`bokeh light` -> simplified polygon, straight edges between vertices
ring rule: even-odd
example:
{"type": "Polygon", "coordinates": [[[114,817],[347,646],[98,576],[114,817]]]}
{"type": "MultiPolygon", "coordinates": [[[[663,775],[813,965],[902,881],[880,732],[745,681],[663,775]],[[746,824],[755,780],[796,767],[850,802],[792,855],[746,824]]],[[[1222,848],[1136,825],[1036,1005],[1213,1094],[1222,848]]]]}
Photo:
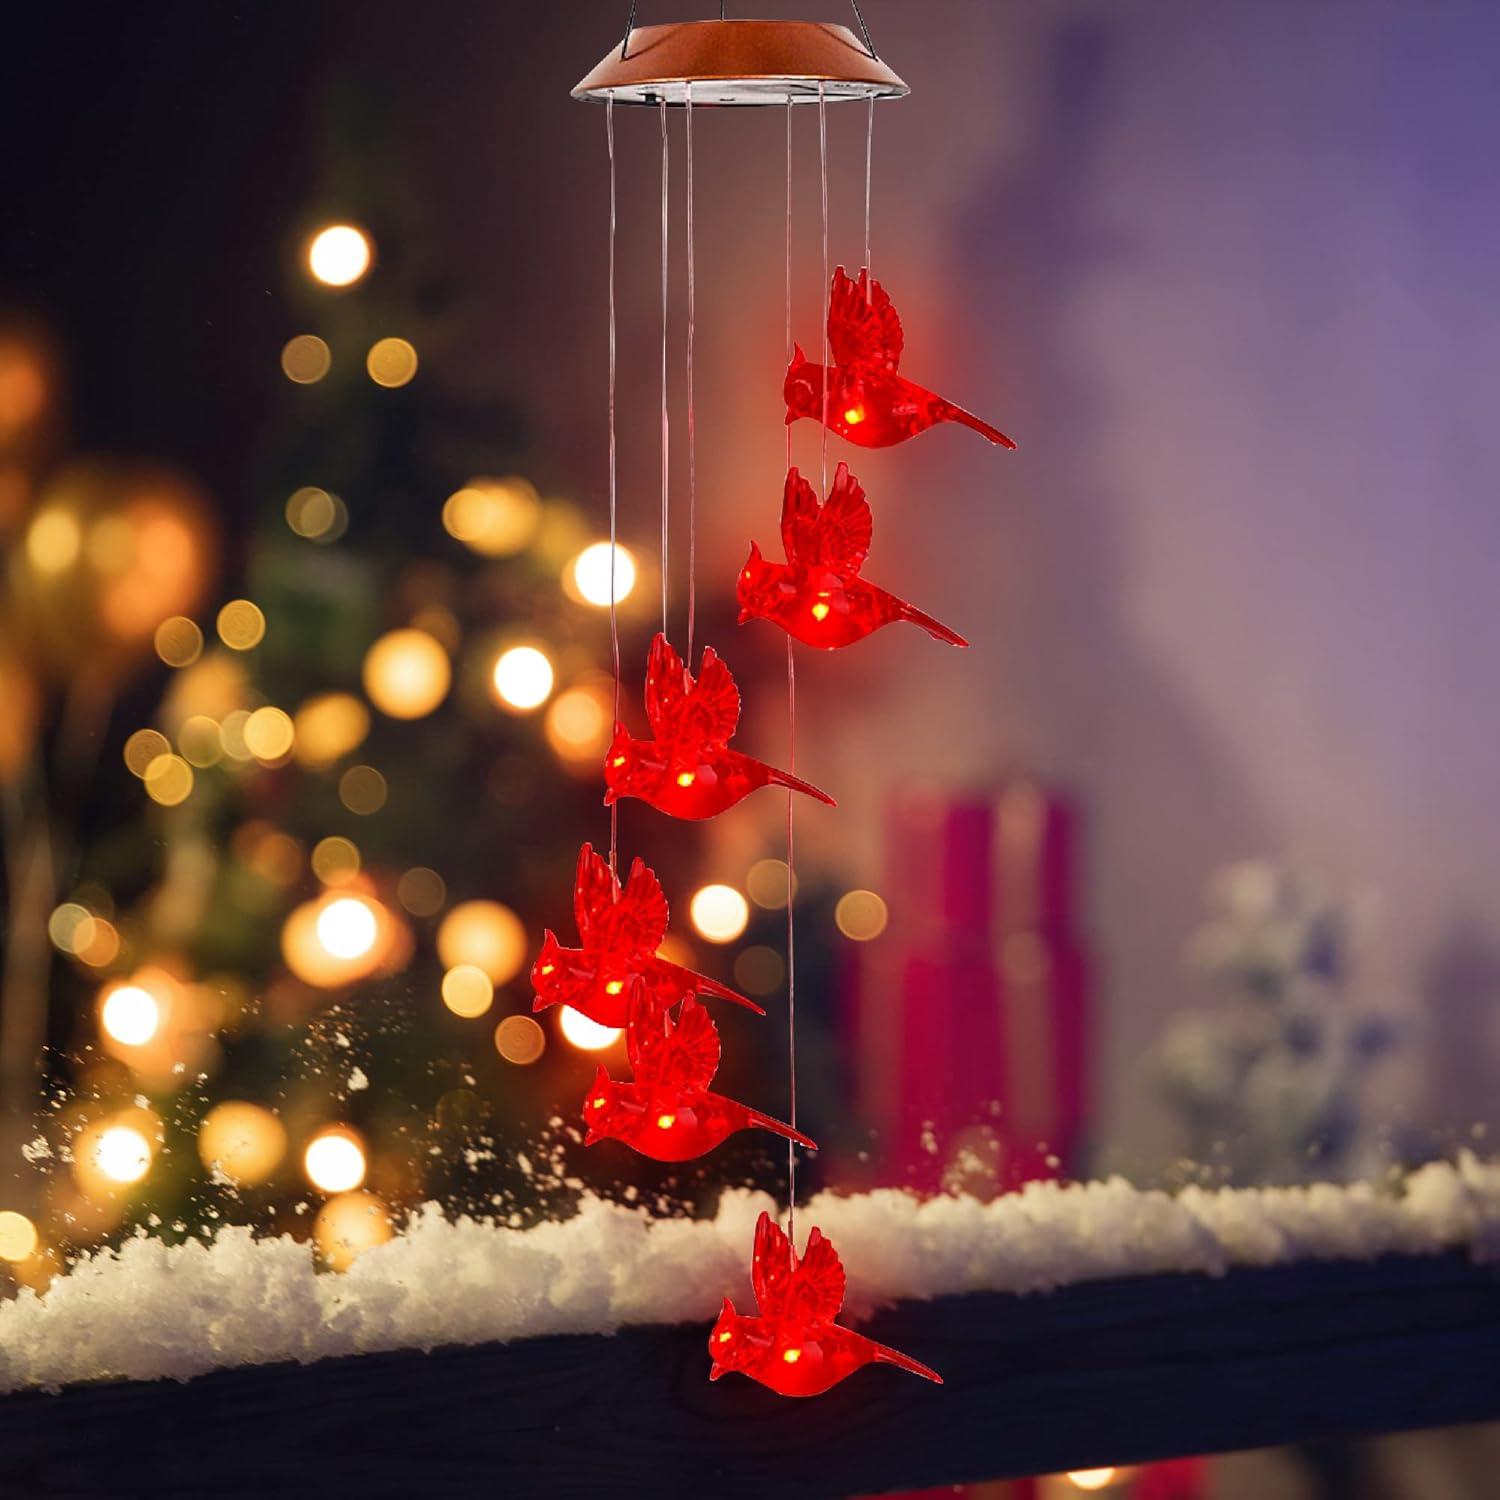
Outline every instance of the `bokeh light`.
{"type": "Polygon", "coordinates": [[[1066,1480],[1080,1491],[1093,1492],[1105,1489],[1113,1483],[1117,1472],[1113,1466],[1067,1472],[1066,1480]]]}
{"type": "Polygon", "coordinates": [[[208,1112],[199,1128],[197,1143],[199,1155],[206,1169],[218,1173],[239,1185],[255,1185],[268,1179],[281,1163],[287,1147],[286,1131],[279,1118],[270,1110],[251,1102],[231,1100],[216,1105],[208,1112]]]}
{"type": "MultiPolygon", "coordinates": [[[[569,592],[584,602],[597,607],[608,607],[611,600],[611,545],[607,540],[588,545],[568,566],[564,579],[571,584],[569,592]]],[[[628,549],[617,543],[614,547],[614,599],[617,604],[630,596],[636,583],[637,569],[635,559],[628,549]]]]}
{"type": "Polygon", "coordinates": [[[473,900],[454,906],[439,925],[436,942],[439,958],[447,970],[469,964],[482,971],[495,986],[505,984],[519,972],[527,956],[527,941],[524,927],[519,918],[509,907],[495,901],[473,900]]]}
{"type": "Polygon", "coordinates": [[[324,227],[312,236],[306,248],[306,264],[313,278],[326,286],[340,288],[351,286],[360,280],[369,270],[373,256],[373,247],[367,234],[356,226],[344,222],[324,227]]]}
{"type": "Polygon", "coordinates": [[[710,884],[699,889],[691,898],[689,910],[690,919],[696,931],[707,940],[716,943],[727,943],[737,939],[744,931],[749,921],[749,906],[743,894],[731,886],[723,884],[710,884]]]}
{"type": "Polygon", "coordinates": [[[345,771],[340,778],[338,788],[340,801],[350,811],[361,816],[372,815],[385,805],[388,795],[388,785],[382,773],[372,766],[356,765],[345,771]]]}
{"type": "Polygon", "coordinates": [[[280,358],[281,368],[288,379],[299,384],[311,384],[322,380],[331,367],[331,350],[324,340],[312,333],[293,336],[283,347],[280,358]]]}
{"type": "Polygon", "coordinates": [[[431,713],[446,697],[451,681],[451,667],[447,653],[439,641],[425,631],[404,627],[385,634],[371,646],[364,659],[362,674],[365,691],[374,705],[389,716],[401,719],[416,719],[431,713]]]}
{"type": "Polygon", "coordinates": [[[476,478],[450,496],[443,506],[442,518],[445,529],[476,554],[492,558],[514,555],[528,545],[537,532],[541,517],[540,503],[534,487],[526,480],[513,476],[501,479],[476,478]]]}
{"type": "Polygon", "coordinates": [[[592,774],[609,746],[612,732],[612,703],[609,687],[576,686],[558,695],[549,706],[544,723],[549,744],[561,759],[573,766],[587,767],[592,774]]]}
{"type": "Polygon", "coordinates": [[[154,758],[146,769],[143,779],[148,796],[160,805],[171,807],[182,804],[192,792],[195,778],[191,767],[186,760],[174,754],[162,754],[154,758]]]}
{"type": "Polygon", "coordinates": [[[26,1260],[37,1250],[39,1243],[38,1231],[30,1219],[20,1212],[7,1209],[0,1212],[0,1259],[14,1263],[26,1260]]]}
{"type": "Polygon", "coordinates": [[[494,688],[503,706],[518,712],[530,712],[546,701],[552,690],[554,679],[553,667],[545,654],[535,646],[517,646],[504,651],[496,661],[493,671],[494,688]]]}
{"type": "Polygon", "coordinates": [[[55,506],[40,511],[33,519],[25,537],[25,549],[28,562],[35,571],[44,576],[62,573],[69,569],[77,559],[82,546],[82,529],[76,516],[68,510],[55,506]]]}
{"type": "Polygon", "coordinates": [[[141,1131],[129,1124],[113,1124],[103,1129],[92,1144],[89,1159],[101,1175],[113,1183],[130,1184],[143,1179],[150,1169],[153,1154],[151,1143],[141,1131]]]}
{"type": "Polygon", "coordinates": [[[358,1188],[364,1180],[367,1169],[366,1154],[360,1137],[353,1130],[343,1126],[334,1126],[319,1132],[306,1147],[303,1159],[304,1172],[314,1188],[326,1193],[342,1193],[358,1188]]]}
{"type": "Polygon", "coordinates": [[[317,938],[327,952],[336,959],[350,960],[362,958],[371,952],[379,936],[379,921],[370,903],[358,897],[348,896],[331,901],[318,915],[315,926],[317,938]]]}
{"type": "Polygon", "coordinates": [[[384,965],[390,965],[409,951],[408,936],[399,921],[374,896],[352,894],[348,887],[336,887],[319,898],[294,907],[285,920],[281,934],[281,953],[289,969],[302,981],[319,988],[332,989],[366,978],[384,965]]]}
{"type": "Polygon", "coordinates": [[[494,1038],[496,1049],[504,1060],[517,1065],[526,1066],[538,1061],[545,1049],[546,1042],[544,1030],[531,1016],[511,1015],[503,1019],[496,1028],[494,1038]]]}
{"type": "Polygon", "coordinates": [[[297,709],[294,716],[294,755],[298,763],[315,769],[329,766],[358,747],[368,735],[371,715],[363,702],[350,693],[331,692],[305,700],[297,709]]]}
{"type": "Polygon", "coordinates": [[[101,998],[100,1011],[100,1024],[105,1033],[115,1041],[127,1047],[141,1047],[150,1042],[160,1030],[163,1019],[163,1008],[157,996],[139,983],[124,983],[107,989],[101,998]]]}
{"type": "Polygon", "coordinates": [[[889,918],[888,908],[884,900],[873,890],[857,889],[844,893],[835,907],[835,921],[840,933],[854,941],[869,941],[878,937],[885,931],[889,918]]]}
{"type": "Polygon", "coordinates": [[[357,846],[349,839],[336,835],[323,838],[313,848],[309,862],[314,873],[325,885],[332,886],[347,884],[357,876],[361,867],[361,857],[357,846]]]}
{"type": "Polygon", "coordinates": [[[493,1001],[494,987],[488,974],[475,964],[467,963],[454,966],[444,974],[441,985],[442,999],[447,1008],[459,1017],[474,1018],[489,1010],[493,1001]]]}
{"type": "Polygon", "coordinates": [[[285,515],[289,528],[299,536],[321,543],[333,542],[347,530],[348,518],[347,508],[339,497],[319,487],[307,486],[297,490],[287,499],[285,515]]]}
{"type": "Polygon", "coordinates": [[[212,718],[202,715],[195,715],[185,719],[178,732],[178,750],[186,761],[196,768],[204,768],[216,764],[223,758],[224,748],[219,726],[212,718]]]}
{"type": "Polygon", "coordinates": [[[314,1222],[314,1236],[321,1258],[333,1271],[345,1271],[364,1252],[393,1238],[394,1230],[388,1209],[381,1199],[366,1191],[351,1191],[337,1194],[322,1206],[314,1222]]]}
{"type": "Polygon", "coordinates": [[[236,599],[228,602],[219,610],[216,620],[217,633],[226,646],[238,651],[250,650],[259,644],[264,637],[266,625],[264,614],[258,606],[248,599],[236,599]]]}
{"type": "MultiPolygon", "coordinates": [[[[787,903],[788,883],[786,861],[775,858],[763,858],[752,865],[747,873],[745,885],[747,896],[759,907],[770,910],[784,909],[787,903]]],[[[795,894],[796,884],[794,875],[791,888],[795,894]]]]}
{"type": "Polygon", "coordinates": [[[284,759],[292,749],[295,737],[295,730],[292,718],[283,709],[267,705],[253,711],[244,725],[242,733],[245,744],[255,759],[266,764],[273,764],[284,759]]]}
{"type": "Polygon", "coordinates": [[[367,372],[374,383],[385,388],[399,388],[409,383],[416,375],[419,363],[416,349],[409,341],[395,336],[379,339],[368,351],[366,362],[367,372]]]}
{"type": "Polygon", "coordinates": [[[446,901],[446,884],[436,871],[424,866],[417,866],[404,871],[397,883],[397,898],[403,908],[414,916],[425,917],[435,915],[446,901]]]}
{"type": "Polygon", "coordinates": [[[165,735],[154,729],[140,729],[131,734],[125,743],[123,757],[128,768],[136,777],[144,778],[151,763],[159,757],[170,753],[171,746],[165,735]]]}
{"type": "Polygon", "coordinates": [[[784,959],[775,949],[762,945],[751,945],[737,955],[733,967],[734,982],[741,990],[750,995],[767,995],[779,990],[785,979],[786,971],[784,959]]]}
{"type": "Polygon", "coordinates": [[[176,668],[186,667],[196,661],[202,653],[204,639],[200,626],[186,616],[174,615],[162,621],[156,628],[153,641],[156,654],[167,665],[176,668]]]}
{"type": "Polygon", "coordinates": [[[559,1009],[558,1025],[565,1039],[573,1046],[584,1051],[600,1051],[613,1046],[623,1034],[623,1030],[602,1025],[570,1006],[562,1005],[559,1009]]]}

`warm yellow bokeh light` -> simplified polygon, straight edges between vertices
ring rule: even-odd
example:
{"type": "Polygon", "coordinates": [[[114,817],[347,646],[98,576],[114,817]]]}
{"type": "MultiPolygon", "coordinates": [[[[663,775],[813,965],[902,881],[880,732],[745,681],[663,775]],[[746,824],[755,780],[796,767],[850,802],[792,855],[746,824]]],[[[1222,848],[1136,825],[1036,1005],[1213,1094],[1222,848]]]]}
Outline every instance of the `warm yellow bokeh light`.
{"type": "Polygon", "coordinates": [[[446,886],[441,876],[429,867],[418,866],[406,870],[398,880],[396,891],[398,899],[403,908],[415,916],[424,917],[435,915],[442,907],[446,899],[446,886]]]}
{"type": "Polygon", "coordinates": [[[367,1168],[365,1151],[358,1135],[346,1127],[338,1126],[322,1131],[306,1146],[303,1161],[306,1176],[314,1187],[326,1193],[348,1192],[359,1187],[364,1180],[367,1168]]]}
{"type": "Polygon", "coordinates": [[[388,787],[385,777],[376,768],[366,765],[355,765],[346,770],[339,779],[338,790],[341,803],[350,811],[361,816],[371,815],[384,806],[388,795],[388,787]]]}
{"type": "Polygon", "coordinates": [[[888,908],[884,900],[874,891],[859,889],[845,893],[835,907],[835,922],[843,935],[855,941],[869,941],[880,936],[885,931],[889,918],[888,908]]]}
{"type": "Polygon", "coordinates": [[[365,690],[374,706],[392,717],[403,719],[416,719],[432,712],[446,697],[451,681],[451,667],[447,653],[436,638],[420,629],[404,628],[387,632],[372,645],[364,658],[362,673],[365,690]]]}
{"type": "Polygon", "coordinates": [[[314,1235],[322,1260],[334,1271],[345,1271],[363,1252],[393,1239],[394,1231],[387,1206],[377,1197],[367,1191],[341,1193],[324,1204],[315,1219],[314,1235]]]}
{"type": "Polygon", "coordinates": [[[173,753],[156,756],[147,767],[143,778],[148,796],[162,806],[175,806],[185,801],[192,791],[194,783],[194,773],[187,761],[173,753]]]}
{"type": "Polygon", "coordinates": [[[335,835],[324,838],[315,845],[310,856],[310,865],[315,875],[326,885],[334,886],[346,884],[357,876],[361,867],[361,857],[357,846],[347,838],[335,835]]]}
{"type": "Polygon", "coordinates": [[[82,532],[78,519],[69,511],[54,506],[36,514],[28,530],[25,541],[26,556],[35,572],[45,576],[59,574],[70,568],[79,556],[82,542],[82,532]]]}
{"type": "Polygon", "coordinates": [[[243,709],[235,709],[226,714],[220,725],[220,735],[225,754],[232,760],[244,762],[254,758],[244,738],[244,732],[250,718],[250,711],[243,709]]]}
{"type": "Polygon", "coordinates": [[[269,1110],[250,1102],[230,1100],[216,1105],[208,1112],[199,1128],[197,1143],[199,1155],[205,1167],[240,1185],[255,1185],[268,1179],[280,1164],[286,1149],[286,1132],[279,1118],[269,1110]]]}
{"type": "Polygon", "coordinates": [[[334,541],[346,531],[348,520],[347,508],[339,497],[321,488],[309,486],[298,489],[290,496],[285,506],[285,515],[289,528],[299,536],[322,543],[334,541]]]}
{"type": "Polygon", "coordinates": [[[0,1258],[12,1263],[26,1260],[37,1250],[39,1237],[35,1224],[23,1214],[14,1210],[2,1210],[0,1214],[0,1258]]]}
{"type": "Polygon", "coordinates": [[[505,1060],[513,1064],[524,1066],[532,1064],[540,1058],[545,1048],[545,1034],[542,1028],[531,1016],[511,1015],[502,1020],[497,1027],[494,1036],[495,1048],[505,1060]]]}
{"type": "Polygon", "coordinates": [[[257,709],[251,713],[242,730],[244,743],[255,759],[268,764],[283,760],[292,749],[296,732],[292,718],[282,709],[268,705],[257,709]]]}
{"type": "Polygon", "coordinates": [[[379,935],[379,922],[375,911],[368,902],[358,897],[348,896],[331,901],[317,916],[315,928],[318,940],[329,954],[336,959],[351,960],[362,958],[372,951],[379,935]]]}
{"type": "Polygon", "coordinates": [[[376,384],[386,388],[396,388],[406,385],[414,378],[418,368],[418,356],[415,347],[407,340],[395,336],[379,339],[368,351],[366,365],[369,376],[376,384]]]}
{"type": "Polygon", "coordinates": [[[519,972],[527,957],[527,941],[524,927],[515,913],[501,903],[485,900],[474,900],[457,905],[446,915],[438,929],[437,949],[440,960],[448,970],[463,965],[472,965],[482,971],[496,985],[505,984],[519,972]]]}
{"type": "Polygon", "coordinates": [[[554,751],[566,762],[593,767],[607,749],[611,738],[611,703],[604,690],[576,686],[559,695],[548,708],[545,723],[547,738],[554,751]]]}
{"type": "Polygon", "coordinates": [[[73,954],[79,961],[91,967],[99,968],[109,966],[120,953],[121,939],[118,930],[110,921],[97,915],[92,915],[88,923],[79,929],[73,954]]]}
{"type": "Polygon", "coordinates": [[[365,275],[372,261],[372,244],[363,230],[346,223],[328,225],[313,235],[306,248],[306,264],[313,278],[325,285],[338,288],[351,286],[365,275]]]}
{"type": "Polygon", "coordinates": [[[150,1169],[153,1154],[151,1143],[143,1133],[130,1125],[114,1124],[102,1130],[91,1145],[90,1160],[99,1173],[109,1181],[120,1184],[129,1184],[141,1180],[150,1169]]]}
{"type": "Polygon", "coordinates": [[[47,926],[49,939],[61,953],[76,954],[86,948],[91,939],[91,929],[95,919],[92,913],[80,903],[71,901],[60,904],[50,914],[47,926]]]}
{"type": "Polygon", "coordinates": [[[138,777],[143,778],[152,762],[159,757],[170,753],[171,746],[165,735],[153,729],[141,729],[130,735],[124,746],[124,760],[129,770],[138,777]]]}
{"type": "Polygon", "coordinates": [[[567,1004],[559,1008],[559,1027],[565,1039],[573,1046],[584,1051],[596,1051],[603,1050],[615,1044],[623,1034],[622,1029],[609,1027],[599,1024],[567,1004]]]}
{"type": "MultiPolygon", "coordinates": [[[[765,909],[776,910],[784,909],[787,903],[788,887],[788,870],[784,860],[773,858],[765,858],[755,862],[746,874],[746,893],[755,904],[765,909]]],[[[796,882],[793,876],[792,889],[795,894],[796,882]]]]}
{"type": "Polygon", "coordinates": [[[156,995],[139,984],[127,983],[108,989],[101,998],[100,1023],[104,1032],[115,1041],[127,1047],[143,1047],[157,1035],[163,1020],[162,1006],[156,995]]]}
{"type": "Polygon", "coordinates": [[[696,931],[707,940],[717,943],[728,943],[739,937],[745,931],[749,918],[749,905],[743,894],[730,885],[710,884],[699,889],[691,899],[689,911],[690,919],[696,931]]]}
{"type": "Polygon", "coordinates": [[[174,615],[161,622],[156,628],[154,635],[154,647],[159,658],[168,665],[177,668],[188,666],[198,659],[203,650],[203,635],[199,626],[189,618],[179,615],[174,615]]]}
{"type": "Polygon", "coordinates": [[[281,368],[288,379],[299,384],[310,384],[318,382],[326,376],[331,366],[331,352],[327,342],[314,334],[301,334],[293,337],[283,347],[280,358],[281,368]]]}
{"type": "Polygon", "coordinates": [[[224,748],[219,726],[215,720],[203,715],[193,715],[185,720],[178,732],[179,750],[185,760],[198,769],[216,764],[223,758],[224,748]]]}
{"type": "Polygon", "coordinates": [[[1066,1476],[1067,1480],[1077,1489],[1089,1492],[1098,1491],[1106,1488],[1114,1481],[1117,1470],[1111,1466],[1099,1468],[1071,1471],[1066,1476]]]}
{"type": "Polygon", "coordinates": [[[503,705],[515,711],[530,712],[545,702],[552,690],[554,679],[553,667],[545,654],[534,646],[517,646],[503,652],[496,661],[493,671],[494,688],[503,705]]]}
{"type": "Polygon", "coordinates": [[[216,620],[217,633],[226,646],[239,651],[252,649],[263,639],[266,627],[264,614],[258,606],[248,599],[236,599],[228,602],[219,610],[216,620]]]}
{"type": "MultiPolygon", "coordinates": [[[[588,545],[569,565],[566,577],[571,581],[571,591],[584,602],[599,607],[608,607],[611,601],[611,545],[607,540],[588,545]]],[[[613,596],[617,604],[630,596],[636,583],[637,569],[634,557],[627,548],[617,543],[614,547],[613,596]]]]}
{"type": "Polygon", "coordinates": [[[363,702],[350,693],[332,692],[305,700],[297,709],[294,716],[294,755],[299,764],[314,768],[329,766],[358,747],[369,733],[370,714],[363,702]]]}
{"type": "Polygon", "coordinates": [[[779,989],[785,979],[786,969],[782,955],[772,948],[762,945],[751,945],[737,955],[733,967],[733,976],[736,986],[748,995],[768,995],[779,989]]]}
{"type": "Polygon", "coordinates": [[[484,1014],[492,1006],[494,991],[493,984],[485,970],[472,963],[455,965],[445,973],[441,985],[442,1000],[449,1010],[460,1017],[473,1018],[484,1014]]]}
{"type": "Polygon", "coordinates": [[[526,480],[513,476],[504,479],[476,478],[449,497],[443,507],[442,518],[445,529],[474,552],[485,557],[511,556],[522,550],[536,534],[542,516],[536,489],[526,480]]]}

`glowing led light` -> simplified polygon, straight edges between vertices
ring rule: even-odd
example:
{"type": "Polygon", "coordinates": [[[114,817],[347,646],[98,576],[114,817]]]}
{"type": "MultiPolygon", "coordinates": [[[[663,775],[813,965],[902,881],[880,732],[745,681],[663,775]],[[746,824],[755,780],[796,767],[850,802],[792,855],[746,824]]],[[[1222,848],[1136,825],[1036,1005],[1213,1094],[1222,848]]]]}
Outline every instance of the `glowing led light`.
{"type": "Polygon", "coordinates": [[[670,1129],[675,1123],[676,1118],[674,1114],[669,1113],[665,1113],[658,1116],[656,1123],[658,1128],[663,1129],[670,1129]]]}
{"type": "Polygon", "coordinates": [[[1085,1491],[1097,1491],[1106,1488],[1114,1481],[1117,1471],[1112,1467],[1099,1468],[1071,1471],[1066,1475],[1067,1480],[1077,1489],[1085,1491]]]}
{"type": "Polygon", "coordinates": [[[242,730],[244,742],[254,758],[264,763],[272,763],[283,759],[292,749],[295,738],[295,727],[292,719],[284,710],[271,706],[264,706],[251,713],[242,730]]]}
{"type": "Polygon", "coordinates": [[[274,1113],[254,1103],[230,1100],[216,1105],[208,1112],[199,1128],[197,1143],[200,1158],[206,1168],[242,1185],[253,1185],[269,1178],[283,1159],[286,1147],[286,1131],[274,1113]]]}
{"type": "Polygon", "coordinates": [[[260,608],[248,599],[234,599],[225,604],[218,613],[216,621],[217,632],[226,646],[238,651],[250,650],[263,640],[266,626],[265,617],[260,608]]]}
{"type": "Polygon", "coordinates": [[[113,1125],[103,1130],[94,1142],[90,1155],[93,1166],[109,1181],[121,1184],[129,1184],[142,1180],[150,1169],[152,1158],[152,1145],[139,1130],[127,1125],[113,1125]]]}
{"type": "Polygon", "coordinates": [[[161,622],[154,631],[154,647],[159,658],[167,665],[178,668],[190,665],[200,657],[203,647],[203,635],[199,626],[189,618],[179,615],[174,615],[161,622]]]}
{"type": "Polygon", "coordinates": [[[511,909],[495,901],[477,900],[458,904],[446,915],[438,929],[436,944],[439,958],[448,970],[470,965],[485,974],[494,985],[505,984],[519,972],[527,957],[527,940],[524,925],[511,909]]]}
{"type": "Polygon", "coordinates": [[[76,560],[81,549],[82,533],[78,520],[69,512],[56,507],[40,511],[28,529],[25,542],[26,556],[35,570],[42,575],[54,575],[67,570],[76,560]]]}
{"type": "Polygon", "coordinates": [[[20,1262],[29,1258],[38,1248],[39,1236],[35,1226],[25,1215],[13,1210],[2,1210],[0,1214],[0,1258],[10,1262],[20,1262]]]}
{"type": "Polygon", "coordinates": [[[835,907],[835,922],[842,934],[854,941],[871,941],[885,931],[889,918],[888,908],[884,900],[874,891],[859,889],[845,893],[835,907]]]}
{"type": "Polygon", "coordinates": [[[327,343],[315,335],[303,334],[292,337],[283,347],[280,358],[281,368],[288,379],[299,384],[313,384],[324,378],[331,367],[331,352],[327,343]]]}
{"type": "Polygon", "coordinates": [[[366,362],[367,373],[376,384],[386,388],[396,388],[406,385],[414,378],[418,368],[418,356],[415,347],[407,340],[395,336],[379,339],[368,351],[366,362]]]}
{"type": "Polygon", "coordinates": [[[143,778],[152,762],[159,757],[170,753],[172,747],[164,734],[152,729],[141,729],[131,734],[125,743],[123,757],[128,768],[135,776],[143,778]]]}
{"type": "Polygon", "coordinates": [[[143,778],[148,796],[162,806],[177,806],[191,794],[194,783],[194,774],[188,762],[175,754],[165,754],[156,756],[147,767],[143,778]]]}
{"type": "Polygon", "coordinates": [[[716,943],[728,943],[739,937],[745,930],[749,917],[749,906],[744,896],[733,887],[722,884],[710,884],[699,889],[692,897],[689,910],[691,923],[703,938],[716,943]]]}
{"type": "Polygon", "coordinates": [[[105,1032],[119,1044],[134,1047],[144,1046],[157,1035],[163,1019],[161,1006],[156,996],[140,985],[124,984],[110,989],[103,998],[100,1013],[100,1023],[105,1032]]]}
{"type": "Polygon", "coordinates": [[[379,927],[376,915],[368,903],[356,897],[343,897],[332,902],[319,913],[316,922],[317,939],[329,954],[337,959],[350,960],[361,958],[371,951],[378,937],[379,927]]]}
{"type": "Polygon", "coordinates": [[[622,1030],[600,1025],[570,1006],[564,1005],[560,1007],[559,1025],[565,1039],[573,1046],[584,1051],[599,1051],[612,1046],[623,1034],[622,1030]]]}
{"type": "MultiPolygon", "coordinates": [[[[608,607],[611,597],[611,545],[607,540],[590,544],[568,565],[573,587],[584,602],[599,607],[608,607]]],[[[634,556],[622,545],[616,544],[614,548],[614,596],[617,603],[627,598],[633,590],[638,575],[634,556]]]]}
{"type": "Polygon", "coordinates": [[[306,251],[307,266],[314,279],[327,286],[340,288],[352,285],[362,278],[369,269],[372,258],[371,242],[363,231],[350,224],[334,224],[321,229],[311,238],[306,251]]]}
{"type": "Polygon", "coordinates": [[[493,1001],[494,988],[489,976],[484,970],[473,964],[460,964],[448,970],[442,980],[441,993],[444,1004],[457,1016],[473,1019],[489,1010],[493,1001]]]}
{"type": "Polygon", "coordinates": [[[802,1352],[801,1348],[789,1348],[783,1352],[783,1360],[787,1363],[795,1363],[800,1360],[802,1352]]]}
{"type": "Polygon", "coordinates": [[[550,661],[540,650],[531,646],[517,646],[502,653],[496,662],[493,671],[493,682],[497,694],[504,705],[519,712],[529,712],[544,703],[552,691],[554,674],[550,661]]]}
{"type": "Polygon", "coordinates": [[[371,646],[364,659],[362,674],[365,691],[377,708],[394,718],[415,719],[431,713],[446,697],[451,681],[451,668],[448,656],[440,642],[424,631],[406,628],[392,631],[381,637],[371,646]]]}
{"type": "Polygon", "coordinates": [[[305,1148],[303,1163],[306,1175],[314,1187],[325,1193],[342,1193],[358,1188],[364,1180],[367,1168],[365,1152],[359,1139],[352,1131],[344,1127],[335,1127],[319,1133],[305,1148]]]}
{"type": "Polygon", "coordinates": [[[677,779],[677,784],[681,787],[687,787],[692,785],[696,778],[694,772],[683,772],[678,774],[677,779]]]}
{"type": "Polygon", "coordinates": [[[545,1048],[545,1034],[539,1024],[529,1016],[511,1015],[502,1020],[496,1028],[494,1040],[497,1051],[507,1062],[523,1066],[530,1065],[539,1059],[545,1048]]]}
{"type": "Polygon", "coordinates": [[[392,1239],[395,1233],[387,1206],[373,1194],[361,1191],[343,1193],[330,1199],[319,1211],[314,1224],[314,1235],[321,1256],[328,1266],[335,1271],[345,1271],[364,1252],[392,1239]]]}
{"type": "Polygon", "coordinates": [[[845,410],[844,417],[846,423],[850,425],[856,425],[864,420],[865,412],[862,406],[853,406],[845,410]]]}

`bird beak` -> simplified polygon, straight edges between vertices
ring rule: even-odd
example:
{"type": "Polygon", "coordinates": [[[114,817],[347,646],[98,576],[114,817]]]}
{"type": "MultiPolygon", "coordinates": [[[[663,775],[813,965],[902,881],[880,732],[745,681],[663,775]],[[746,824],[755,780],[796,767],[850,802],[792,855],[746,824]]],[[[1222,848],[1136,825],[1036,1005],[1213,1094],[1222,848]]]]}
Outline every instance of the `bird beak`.
{"type": "Polygon", "coordinates": [[[725,1372],[723,1367],[717,1364],[713,1364],[709,1373],[709,1379],[716,1382],[725,1372]]]}
{"type": "Polygon", "coordinates": [[[616,791],[611,787],[606,789],[603,801],[603,805],[607,807],[612,806],[618,800],[616,791]]]}

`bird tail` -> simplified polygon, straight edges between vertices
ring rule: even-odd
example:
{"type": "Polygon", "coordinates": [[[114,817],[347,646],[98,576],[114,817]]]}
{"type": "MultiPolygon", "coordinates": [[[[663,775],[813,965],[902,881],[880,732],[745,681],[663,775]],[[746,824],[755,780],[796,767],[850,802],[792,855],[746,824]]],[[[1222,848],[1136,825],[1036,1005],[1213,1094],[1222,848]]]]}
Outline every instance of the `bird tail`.
{"type": "Polygon", "coordinates": [[[960,407],[947,403],[945,413],[946,417],[977,432],[992,443],[1013,450],[1018,446],[1009,436],[960,407]]]}
{"type": "Polygon", "coordinates": [[[746,1114],[751,1125],[772,1132],[808,1149],[819,1150],[817,1143],[796,1129],[766,1114],[746,1107],[746,1114]]]}
{"type": "Polygon", "coordinates": [[[896,1367],[941,1385],[944,1384],[943,1377],[931,1368],[897,1350],[871,1340],[876,1360],[896,1367]]]}
{"type": "Polygon", "coordinates": [[[919,626],[936,639],[958,647],[968,647],[967,640],[941,623],[931,616],[907,604],[903,604],[900,619],[919,626]]]}
{"type": "Polygon", "coordinates": [[[701,994],[706,994],[732,1002],[748,1009],[760,1015],[766,1015],[765,1009],[753,1001],[725,985],[695,971],[683,970],[691,981],[694,989],[701,994]]]}
{"type": "Polygon", "coordinates": [[[788,789],[804,793],[825,804],[834,807],[838,806],[835,799],[811,784],[786,772],[773,768],[768,768],[768,781],[772,784],[784,787],[788,789]]]}

